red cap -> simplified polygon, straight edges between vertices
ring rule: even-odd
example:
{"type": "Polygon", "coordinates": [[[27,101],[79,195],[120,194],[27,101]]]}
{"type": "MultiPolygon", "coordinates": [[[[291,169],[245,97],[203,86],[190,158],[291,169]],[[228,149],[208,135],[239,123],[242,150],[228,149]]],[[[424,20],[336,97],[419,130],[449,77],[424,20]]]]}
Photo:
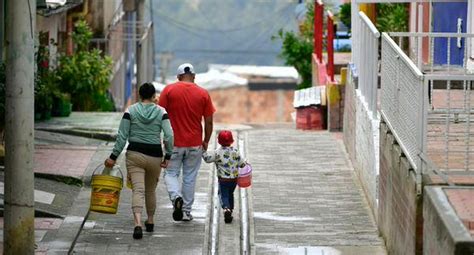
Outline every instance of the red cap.
{"type": "Polygon", "coordinates": [[[232,134],[232,132],[227,130],[222,130],[224,131],[220,131],[218,135],[218,143],[223,146],[229,146],[234,142],[232,134]]]}

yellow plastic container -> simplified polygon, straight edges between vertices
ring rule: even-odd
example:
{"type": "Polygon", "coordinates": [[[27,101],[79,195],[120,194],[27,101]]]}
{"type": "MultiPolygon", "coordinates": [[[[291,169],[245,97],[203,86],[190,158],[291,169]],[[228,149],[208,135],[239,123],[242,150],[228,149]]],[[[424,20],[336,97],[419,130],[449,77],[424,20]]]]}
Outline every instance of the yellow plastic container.
{"type": "Polygon", "coordinates": [[[123,176],[122,178],[115,176],[103,174],[99,175],[92,174],[92,182],[91,184],[92,188],[91,192],[90,211],[112,214],[116,214],[119,202],[120,197],[120,193],[123,186],[123,176]]]}

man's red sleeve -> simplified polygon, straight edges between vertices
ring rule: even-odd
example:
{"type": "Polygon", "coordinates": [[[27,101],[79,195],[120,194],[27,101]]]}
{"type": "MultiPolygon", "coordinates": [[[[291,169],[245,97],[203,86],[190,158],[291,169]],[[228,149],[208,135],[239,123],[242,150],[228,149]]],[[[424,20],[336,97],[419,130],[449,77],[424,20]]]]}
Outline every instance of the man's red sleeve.
{"type": "Polygon", "coordinates": [[[213,114],[216,110],[213,105],[211,98],[209,94],[207,94],[207,98],[205,102],[204,108],[204,112],[203,116],[205,117],[209,117],[209,116],[213,115],[213,114]]]}
{"type": "Polygon", "coordinates": [[[166,109],[167,109],[168,104],[167,95],[167,89],[165,88],[160,95],[158,104],[162,107],[166,109]]]}

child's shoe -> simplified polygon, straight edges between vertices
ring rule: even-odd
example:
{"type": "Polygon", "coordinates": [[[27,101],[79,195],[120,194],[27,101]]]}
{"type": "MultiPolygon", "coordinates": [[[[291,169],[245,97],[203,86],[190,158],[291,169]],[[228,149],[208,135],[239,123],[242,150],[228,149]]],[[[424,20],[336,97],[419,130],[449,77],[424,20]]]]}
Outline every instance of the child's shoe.
{"type": "Polygon", "coordinates": [[[232,212],[231,210],[226,208],[224,212],[224,222],[227,223],[231,223],[233,219],[232,212]]]}

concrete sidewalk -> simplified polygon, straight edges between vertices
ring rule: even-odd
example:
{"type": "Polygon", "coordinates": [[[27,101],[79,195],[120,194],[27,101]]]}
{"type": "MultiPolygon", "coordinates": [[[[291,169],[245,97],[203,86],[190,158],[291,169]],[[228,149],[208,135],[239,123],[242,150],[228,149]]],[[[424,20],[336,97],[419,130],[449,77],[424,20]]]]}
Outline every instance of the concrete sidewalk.
{"type": "MultiPolygon", "coordinates": [[[[87,172],[102,162],[111,149],[104,140],[88,138],[97,136],[96,132],[104,133],[103,129],[112,133],[118,124],[117,113],[78,113],[66,118],[56,118],[35,124],[35,152],[34,156],[35,188],[35,228],[36,254],[54,254],[52,248],[61,247],[61,255],[67,252],[80,228],[71,226],[70,222],[78,222],[80,217],[84,217],[86,212],[76,216],[70,215],[70,209],[75,206],[75,200],[83,188],[76,186],[81,184],[83,180],[87,180],[87,172]],[[85,130],[91,135],[76,136],[70,129],[74,130],[78,129],[85,130]],[[39,129],[50,130],[55,132],[43,131],[39,129]],[[62,230],[69,228],[66,233],[62,230]],[[91,128],[95,126],[100,128],[91,128]],[[60,132],[64,130],[69,132],[60,132]]],[[[3,198],[3,173],[0,173],[0,198],[3,198]]],[[[3,218],[0,218],[0,228],[3,228],[3,218]]],[[[1,237],[0,246],[4,245],[1,237]]],[[[81,226],[77,224],[73,226],[81,226]]]]}
{"type": "Polygon", "coordinates": [[[203,163],[199,173],[196,188],[195,202],[193,208],[193,212],[194,220],[190,222],[175,222],[172,218],[172,206],[167,193],[163,179],[160,179],[157,190],[157,210],[155,216],[155,231],[151,233],[144,232],[144,237],[140,240],[133,240],[132,235],[134,226],[131,208],[131,190],[127,188],[123,188],[120,199],[119,209],[116,215],[101,214],[92,212],[89,216],[73,250],[73,254],[201,254],[205,245],[205,239],[207,234],[206,227],[208,221],[210,182],[210,165],[203,163]]]}
{"type": "Polygon", "coordinates": [[[327,132],[307,132],[291,129],[265,129],[248,131],[248,158],[253,167],[253,182],[252,189],[254,232],[253,241],[255,254],[386,254],[382,239],[378,235],[377,229],[356,177],[347,157],[341,140],[336,139],[337,135],[327,132]]]}
{"type": "MultiPolygon", "coordinates": [[[[239,134],[247,138],[247,156],[254,169],[252,188],[248,191],[251,210],[251,243],[255,254],[386,254],[360,187],[347,157],[339,135],[327,132],[306,132],[295,130],[292,125],[275,125],[250,126],[240,125],[215,125],[215,131],[223,128],[244,130],[239,134]]],[[[82,187],[76,196],[71,198],[73,202],[65,218],[60,220],[41,218],[36,232],[42,233],[37,254],[66,254],[75,241],[73,254],[207,254],[211,182],[211,165],[203,163],[199,174],[194,215],[196,220],[189,222],[174,222],[171,216],[172,208],[162,179],[159,183],[157,193],[157,209],[154,234],[144,233],[143,240],[134,240],[132,236],[133,226],[131,210],[131,191],[126,188],[122,189],[119,212],[115,215],[90,213],[84,227],[82,224],[88,213],[90,198],[90,186],[82,187]]],[[[113,143],[89,138],[94,137],[110,140],[118,125],[121,114],[76,113],[70,118],[60,118],[38,125],[40,129],[62,133],[62,135],[50,132],[36,131],[42,138],[37,140],[37,171],[74,176],[88,182],[94,169],[111,153],[113,143]],[[74,138],[63,133],[76,135],[74,138]]],[[[236,231],[228,236],[223,236],[222,240],[236,240],[236,231]]],[[[118,160],[125,171],[123,154],[118,160]]]]}
{"type": "MultiPolygon", "coordinates": [[[[131,224],[130,202],[131,191],[123,188],[119,214],[114,216],[95,213],[90,214],[84,230],[79,237],[84,219],[87,218],[90,200],[90,188],[89,184],[92,173],[96,167],[102,164],[105,159],[110,155],[122,113],[99,113],[73,112],[70,117],[62,118],[54,118],[48,121],[37,123],[35,127],[35,172],[52,176],[58,175],[72,177],[82,180],[86,185],[69,198],[72,205],[64,208],[67,212],[66,216],[47,230],[37,229],[41,236],[37,237],[37,254],[65,254],[78,241],[75,252],[84,253],[84,248],[90,250],[93,244],[87,245],[88,231],[97,230],[97,226],[106,225],[105,229],[115,225],[118,231],[125,231],[124,236],[131,239],[132,228],[125,229],[126,224],[131,224]],[[107,219],[114,219],[120,222],[110,223],[107,219]]],[[[188,246],[180,246],[177,255],[182,252],[181,248],[186,247],[193,254],[203,247],[205,234],[203,229],[205,226],[203,218],[207,216],[208,194],[209,184],[207,184],[209,168],[203,164],[203,168],[199,181],[204,183],[196,198],[197,202],[196,221],[189,226],[199,230],[197,236],[184,227],[182,231],[178,229],[176,233],[180,236],[184,233],[190,233],[191,237],[197,240],[188,246]]],[[[164,183],[160,180],[158,198],[160,218],[171,220],[171,206],[164,189],[164,183]],[[168,212],[161,215],[163,210],[168,212]]],[[[215,128],[246,129],[251,128],[244,125],[215,125],[215,128]]],[[[118,161],[125,173],[123,154],[118,161]]],[[[115,245],[111,245],[107,252],[114,253],[115,245]]],[[[37,221],[47,221],[51,219],[37,218],[37,221]]],[[[164,242],[172,247],[175,245],[171,242],[164,242]]],[[[167,252],[172,252],[171,248],[167,252]]]]}
{"type": "MultiPolygon", "coordinates": [[[[251,219],[251,243],[254,254],[387,254],[351,166],[347,158],[339,135],[327,132],[302,132],[287,127],[266,129],[262,127],[259,129],[246,131],[240,134],[247,133],[247,156],[254,169],[253,186],[249,193],[252,210],[251,219]]],[[[130,204],[130,189],[123,190],[118,215],[91,214],[76,243],[73,254],[206,254],[206,239],[210,197],[210,165],[203,164],[199,177],[196,201],[195,221],[191,222],[174,222],[171,217],[172,208],[167,196],[164,183],[160,181],[157,195],[158,199],[158,207],[155,232],[151,234],[145,233],[143,240],[132,240],[133,225],[130,204]]],[[[234,232],[222,232],[219,238],[226,241],[235,241],[225,246],[239,246],[234,232]]],[[[238,214],[233,224],[238,227],[238,214]]]]}

